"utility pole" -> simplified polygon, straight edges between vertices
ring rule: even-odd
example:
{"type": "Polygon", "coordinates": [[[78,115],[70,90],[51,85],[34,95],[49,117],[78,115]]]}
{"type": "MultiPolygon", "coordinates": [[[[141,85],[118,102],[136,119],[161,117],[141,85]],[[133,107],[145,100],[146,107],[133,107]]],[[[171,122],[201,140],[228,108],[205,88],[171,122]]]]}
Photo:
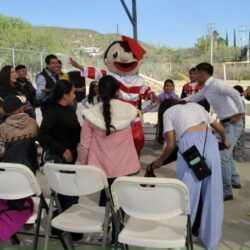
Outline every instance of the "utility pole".
{"type": "Polygon", "coordinates": [[[242,27],[241,25],[239,29],[241,44],[242,48],[246,47],[245,46],[245,42],[246,38],[245,40],[245,35],[248,30],[248,27],[244,25],[242,27]]]}
{"type": "Polygon", "coordinates": [[[249,40],[248,38],[247,52],[247,60],[249,63],[250,51],[250,28],[248,32],[249,40]]]}
{"type": "Polygon", "coordinates": [[[235,49],[237,47],[236,36],[236,32],[234,28],[234,42],[233,45],[235,49]]]}
{"type": "Polygon", "coordinates": [[[133,27],[133,36],[136,41],[138,39],[137,28],[137,15],[136,4],[136,0],[132,0],[132,16],[124,0],[120,0],[123,6],[123,7],[127,14],[133,27]]]}
{"type": "Polygon", "coordinates": [[[119,37],[119,24],[117,24],[117,37],[119,37]]]}
{"type": "Polygon", "coordinates": [[[214,37],[213,32],[214,34],[215,27],[215,23],[209,23],[208,26],[208,31],[210,35],[210,63],[212,66],[213,62],[213,51],[214,39],[213,39],[214,37]]]}
{"type": "Polygon", "coordinates": [[[40,53],[40,68],[42,72],[43,69],[43,49],[40,53]]]}
{"type": "Polygon", "coordinates": [[[15,64],[15,48],[12,48],[12,63],[13,67],[17,66],[15,64]]]}
{"type": "Polygon", "coordinates": [[[250,28],[249,31],[249,37],[248,44],[250,47],[250,28]]]}

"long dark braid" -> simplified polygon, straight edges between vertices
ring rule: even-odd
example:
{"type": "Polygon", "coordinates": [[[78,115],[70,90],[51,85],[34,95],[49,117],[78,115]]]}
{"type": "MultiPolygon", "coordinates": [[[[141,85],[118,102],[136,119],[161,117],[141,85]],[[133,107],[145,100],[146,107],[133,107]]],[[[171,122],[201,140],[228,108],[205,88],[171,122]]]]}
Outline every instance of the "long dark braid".
{"type": "Polygon", "coordinates": [[[119,90],[120,85],[118,81],[113,77],[110,75],[108,75],[103,77],[99,80],[98,89],[99,95],[103,103],[103,115],[105,123],[106,131],[106,135],[110,135],[111,133],[111,128],[115,129],[115,128],[111,123],[110,101],[111,99],[115,99],[116,97],[117,90],[119,90]]]}

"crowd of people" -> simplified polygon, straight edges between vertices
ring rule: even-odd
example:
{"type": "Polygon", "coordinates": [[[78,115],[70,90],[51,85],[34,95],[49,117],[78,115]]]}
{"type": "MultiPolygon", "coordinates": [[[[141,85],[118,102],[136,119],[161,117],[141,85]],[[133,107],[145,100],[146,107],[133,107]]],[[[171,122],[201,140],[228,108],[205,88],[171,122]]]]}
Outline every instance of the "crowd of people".
{"type": "MultiPolygon", "coordinates": [[[[125,91],[117,77],[111,74],[99,75],[98,79],[90,83],[89,93],[85,97],[85,78],[91,71],[71,59],[71,64],[81,70],[70,72],[66,75],[62,70],[62,62],[54,55],[48,55],[45,60],[46,66],[36,77],[36,87],[27,79],[27,68],[23,65],[19,65],[15,68],[9,65],[3,67],[0,72],[0,117],[1,121],[0,130],[1,161],[24,164],[35,173],[39,166],[36,139],[44,151],[44,161],[48,162],[73,164],[79,159],[80,163],[94,165],[105,171],[110,186],[117,177],[122,176],[136,175],[140,170],[140,149],[138,150],[133,129],[139,118],[137,109],[139,98],[135,103],[124,100],[125,91]],[[81,104],[82,114],[84,120],[82,128],[77,118],[76,112],[77,102],[81,104]],[[35,108],[40,107],[43,118],[39,129],[36,121],[36,115],[35,108]]],[[[223,216],[223,201],[232,200],[233,196],[232,188],[241,189],[240,177],[234,162],[234,157],[243,162],[244,158],[244,105],[241,95],[249,99],[250,87],[244,91],[239,85],[234,88],[227,85],[222,81],[213,77],[213,66],[208,63],[202,63],[189,70],[190,82],[184,85],[180,98],[175,92],[174,80],[168,79],[164,82],[163,93],[157,96],[144,86],[144,97],[150,99],[151,103],[143,109],[144,114],[154,109],[158,109],[158,142],[164,145],[161,155],[152,163],[155,169],[162,167],[173,151],[177,152],[177,177],[187,185],[190,194],[192,230],[207,248],[216,248],[219,244],[222,232],[223,216]],[[200,181],[183,155],[193,144],[204,159],[206,167],[210,169],[211,174],[200,181]],[[211,106],[217,116],[219,122],[209,114],[211,106]],[[220,135],[219,144],[215,133],[220,135]]],[[[78,202],[79,197],[73,197],[58,195],[63,211],[78,202]]],[[[106,199],[104,191],[100,196],[100,206],[105,205],[106,199]]],[[[71,234],[74,241],[82,238],[82,234],[71,234]]],[[[109,57],[109,50],[104,56],[109,57]]]]}

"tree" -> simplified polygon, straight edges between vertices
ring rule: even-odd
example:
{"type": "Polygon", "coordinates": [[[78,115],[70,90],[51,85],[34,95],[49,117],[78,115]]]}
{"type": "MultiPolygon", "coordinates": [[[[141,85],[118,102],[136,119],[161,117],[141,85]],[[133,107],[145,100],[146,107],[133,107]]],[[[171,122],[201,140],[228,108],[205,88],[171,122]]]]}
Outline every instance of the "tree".
{"type": "Polygon", "coordinates": [[[226,32],[226,37],[225,41],[227,48],[229,45],[228,36],[228,32],[226,32]]]}
{"type": "Polygon", "coordinates": [[[237,48],[236,37],[236,33],[234,28],[234,48],[237,48]]]}
{"type": "MultiPolygon", "coordinates": [[[[206,52],[210,50],[211,42],[211,36],[212,35],[208,34],[199,38],[198,38],[197,42],[195,46],[201,50],[202,52],[206,52]]],[[[220,47],[222,47],[226,45],[226,40],[219,35],[218,31],[214,30],[213,33],[213,44],[215,48],[220,47]]]]}
{"type": "Polygon", "coordinates": [[[210,48],[210,38],[207,34],[206,36],[203,36],[197,39],[197,43],[194,45],[198,48],[203,52],[207,52],[210,48]]]}

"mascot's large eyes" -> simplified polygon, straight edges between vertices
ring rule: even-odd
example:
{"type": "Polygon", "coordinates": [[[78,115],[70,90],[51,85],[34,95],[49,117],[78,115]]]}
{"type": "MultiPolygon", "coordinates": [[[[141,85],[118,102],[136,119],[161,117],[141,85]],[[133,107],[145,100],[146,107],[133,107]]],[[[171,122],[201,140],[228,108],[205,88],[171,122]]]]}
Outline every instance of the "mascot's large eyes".
{"type": "Polygon", "coordinates": [[[118,52],[114,52],[113,54],[113,58],[116,59],[118,56],[119,55],[118,52]]]}

